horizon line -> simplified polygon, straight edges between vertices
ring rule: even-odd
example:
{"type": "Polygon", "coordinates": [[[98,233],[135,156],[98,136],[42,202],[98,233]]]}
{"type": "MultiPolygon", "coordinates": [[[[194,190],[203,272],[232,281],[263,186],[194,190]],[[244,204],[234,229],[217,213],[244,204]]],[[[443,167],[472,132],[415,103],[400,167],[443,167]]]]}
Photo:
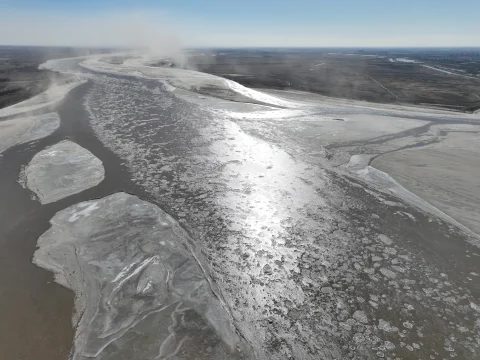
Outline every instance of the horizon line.
{"type": "MultiPolygon", "coordinates": [[[[227,46],[219,45],[217,46],[187,46],[182,49],[185,50],[208,49],[339,49],[362,50],[366,49],[373,50],[420,49],[480,49],[480,45],[462,46],[451,45],[437,46],[268,46],[270,45],[262,46],[227,46]]],[[[90,46],[88,45],[43,45],[35,44],[37,45],[15,44],[0,44],[0,47],[24,47],[57,48],[97,49],[115,49],[136,50],[140,50],[143,48],[136,48],[128,46],[101,45],[90,46]]]]}

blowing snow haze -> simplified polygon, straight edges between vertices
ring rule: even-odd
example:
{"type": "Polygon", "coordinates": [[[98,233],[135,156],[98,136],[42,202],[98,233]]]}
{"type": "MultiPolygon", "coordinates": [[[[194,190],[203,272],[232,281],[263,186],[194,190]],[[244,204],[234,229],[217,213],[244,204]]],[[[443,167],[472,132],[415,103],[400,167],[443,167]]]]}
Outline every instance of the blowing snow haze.
{"type": "Polygon", "coordinates": [[[375,0],[360,3],[352,0],[348,0],[335,3],[320,1],[301,0],[293,3],[289,1],[248,1],[226,3],[219,0],[205,2],[187,1],[164,1],[160,4],[149,0],[135,1],[123,0],[118,2],[94,0],[63,2],[53,0],[37,1],[0,1],[0,8],[3,16],[0,25],[0,45],[21,45],[118,47],[151,45],[162,43],[166,46],[210,47],[460,47],[480,46],[480,26],[478,22],[479,5],[475,1],[463,0],[454,5],[446,0],[437,1],[433,7],[432,2],[411,0],[393,4],[375,0]],[[176,39],[181,38],[183,43],[176,39]]]}
{"type": "Polygon", "coordinates": [[[193,360],[480,359],[480,66],[480,4],[472,1],[403,2],[245,1],[241,2],[147,1],[22,1],[0,1],[0,318],[0,353],[4,359],[67,360],[193,360]]]}

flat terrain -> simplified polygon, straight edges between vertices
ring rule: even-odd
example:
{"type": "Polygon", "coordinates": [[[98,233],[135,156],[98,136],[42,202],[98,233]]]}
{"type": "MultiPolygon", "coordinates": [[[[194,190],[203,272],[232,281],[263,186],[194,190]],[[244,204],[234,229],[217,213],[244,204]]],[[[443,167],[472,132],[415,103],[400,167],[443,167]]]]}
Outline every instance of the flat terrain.
{"type": "Polygon", "coordinates": [[[65,77],[58,73],[38,69],[39,65],[49,59],[79,56],[91,53],[105,52],[105,49],[97,49],[93,50],[89,49],[73,48],[47,47],[24,47],[0,46],[0,109],[4,107],[18,103],[39,94],[47,89],[54,83],[61,82],[65,77]]]}
{"type": "Polygon", "coordinates": [[[333,97],[388,103],[403,103],[445,107],[460,111],[471,111],[480,107],[480,52],[476,50],[458,53],[439,50],[426,52],[418,50],[404,51],[392,51],[324,50],[221,50],[209,52],[194,51],[188,61],[191,68],[229,78],[249,87],[277,89],[292,89],[312,92],[333,97]]]}
{"type": "Polygon", "coordinates": [[[480,211],[480,162],[479,149],[480,145],[479,126],[463,129],[452,133],[441,143],[419,148],[414,148],[402,151],[392,152],[377,158],[372,162],[373,166],[391,175],[405,187],[417,195],[426,200],[480,235],[480,223],[479,219],[480,211]]]}

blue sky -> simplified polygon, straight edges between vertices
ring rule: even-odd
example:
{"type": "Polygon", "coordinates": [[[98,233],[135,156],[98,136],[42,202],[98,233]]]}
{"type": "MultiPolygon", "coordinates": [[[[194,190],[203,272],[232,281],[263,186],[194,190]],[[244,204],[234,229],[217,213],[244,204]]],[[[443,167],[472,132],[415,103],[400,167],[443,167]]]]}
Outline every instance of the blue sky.
{"type": "Polygon", "coordinates": [[[0,11],[2,18],[0,25],[0,43],[9,43],[57,45],[120,45],[138,41],[139,37],[148,32],[151,38],[168,36],[181,41],[184,46],[359,46],[480,46],[480,1],[470,0],[447,1],[443,0],[364,1],[346,0],[329,1],[317,0],[238,1],[218,0],[165,0],[161,1],[141,0],[41,0],[0,0],[0,11]],[[141,28],[139,36],[132,37],[125,34],[134,32],[141,28]]]}

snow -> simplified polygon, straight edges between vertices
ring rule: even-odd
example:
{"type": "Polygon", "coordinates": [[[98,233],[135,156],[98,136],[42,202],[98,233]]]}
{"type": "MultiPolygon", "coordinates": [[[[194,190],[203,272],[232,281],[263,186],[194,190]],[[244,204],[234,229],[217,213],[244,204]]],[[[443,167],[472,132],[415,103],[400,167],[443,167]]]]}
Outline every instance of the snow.
{"type": "Polygon", "coordinates": [[[215,94],[222,98],[221,92],[223,91],[225,96],[231,93],[243,96],[247,99],[280,107],[299,107],[300,104],[290,101],[255,90],[250,89],[233,81],[216,76],[191,70],[175,68],[152,67],[144,64],[152,61],[147,57],[138,57],[125,60],[123,64],[111,64],[101,61],[102,57],[91,57],[80,63],[81,66],[91,70],[112,74],[127,75],[147,78],[152,79],[159,79],[163,82],[167,82],[171,86],[168,91],[172,91],[176,88],[192,91],[208,91],[208,89],[216,89],[215,94]]]}
{"type": "MultiPolygon", "coordinates": [[[[282,109],[272,108],[274,109],[266,110],[244,112],[227,110],[212,110],[212,112],[221,115],[227,116],[234,119],[246,119],[250,120],[269,119],[276,120],[296,118],[304,117],[310,114],[309,110],[293,109],[282,109]]],[[[325,117],[326,121],[334,119],[331,117],[325,117]]],[[[316,118],[320,120],[320,117],[316,118]]]]}
{"type": "Polygon", "coordinates": [[[417,63],[417,61],[412,59],[404,58],[397,58],[395,59],[397,62],[412,63],[417,63]]]}
{"type": "Polygon", "coordinates": [[[88,217],[96,210],[100,208],[96,205],[98,204],[94,202],[84,209],[71,215],[69,219],[69,222],[73,222],[77,221],[80,217],[88,217]]]}
{"type": "Polygon", "coordinates": [[[68,81],[60,84],[54,84],[46,91],[29,99],[11,106],[1,109],[0,110],[0,117],[12,116],[26,113],[25,114],[51,106],[56,104],[65,97],[68,92],[86,81],[76,77],[71,77],[68,81]]]}
{"type": "Polygon", "coordinates": [[[0,153],[13,146],[25,143],[43,138],[53,133],[60,125],[60,119],[57,113],[48,113],[42,115],[14,118],[16,119],[1,121],[0,124],[0,153]]]}
{"type": "Polygon", "coordinates": [[[368,166],[371,156],[363,154],[357,154],[352,156],[346,166],[349,170],[360,170],[368,166]]]}
{"type": "Polygon", "coordinates": [[[445,73],[451,75],[467,78],[475,79],[479,79],[478,78],[471,76],[464,75],[453,72],[449,70],[440,69],[440,68],[432,66],[426,65],[422,65],[423,67],[438,71],[439,72],[445,73]]]}
{"type": "Polygon", "coordinates": [[[227,86],[234,91],[245,96],[261,102],[282,107],[292,108],[301,106],[300,104],[289,101],[284,100],[280,98],[269,95],[256,90],[251,89],[231,80],[225,79],[227,86]]]}

